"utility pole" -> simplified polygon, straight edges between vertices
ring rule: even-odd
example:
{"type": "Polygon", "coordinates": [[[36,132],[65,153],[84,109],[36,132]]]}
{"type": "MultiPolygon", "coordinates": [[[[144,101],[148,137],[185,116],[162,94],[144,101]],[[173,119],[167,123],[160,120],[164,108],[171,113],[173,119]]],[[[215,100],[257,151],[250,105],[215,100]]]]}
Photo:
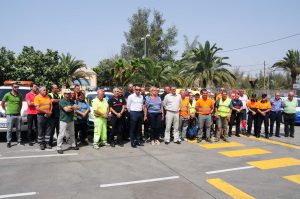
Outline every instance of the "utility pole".
{"type": "Polygon", "coordinates": [[[265,71],[266,73],[265,69],[266,71],[265,64],[265,60],[264,62],[264,68],[263,79],[264,91],[266,90],[265,83],[265,71]]]}

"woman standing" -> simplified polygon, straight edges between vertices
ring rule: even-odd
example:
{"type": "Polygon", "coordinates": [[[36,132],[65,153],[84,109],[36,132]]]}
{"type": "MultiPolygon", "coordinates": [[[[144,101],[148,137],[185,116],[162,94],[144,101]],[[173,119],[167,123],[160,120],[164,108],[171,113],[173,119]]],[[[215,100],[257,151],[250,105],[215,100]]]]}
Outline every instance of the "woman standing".
{"type": "Polygon", "coordinates": [[[160,144],[159,137],[162,130],[162,122],[164,115],[162,101],[160,97],[158,96],[159,90],[160,89],[153,86],[150,89],[150,96],[147,96],[146,98],[144,112],[144,120],[148,120],[151,128],[150,137],[151,141],[151,145],[158,144],[156,145],[160,144]]]}

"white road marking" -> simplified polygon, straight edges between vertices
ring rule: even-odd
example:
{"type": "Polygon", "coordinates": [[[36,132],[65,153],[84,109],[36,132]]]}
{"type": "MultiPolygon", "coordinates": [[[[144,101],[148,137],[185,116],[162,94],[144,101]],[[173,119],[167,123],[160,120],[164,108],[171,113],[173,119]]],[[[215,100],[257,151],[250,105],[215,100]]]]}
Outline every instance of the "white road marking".
{"type": "Polygon", "coordinates": [[[220,173],[233,171],[240,170],[251,169],[256,167],[254,166],[246,166],[244,167],[240,167],[228,169],[218,170],[206,172],[206,174],[211,174],[220,173]]]}
{"type": "Polygon", "coordinates": [[[104,184],[100,185],[100,188],[111,187],[116,186],[120,186],[134,184],[144,183],[151,182],[161,181],[174,179],[178,179],[180,177],[178,176],[170,176],[172,177],[157,178],[142,180],[134,181],[124,182],[116,183],[108,184],[104,184]]]}
{"type": "Polygon", "coordinates": [[[67,154],[57,154],[43,155],[39,155],[23,156],[18,156],[4,157],[0,157],[0,160],[13,159],[20,159],[33,158],[37,158],[52,157],[68,156],[71,156],[78,155],[78,153],[71,153],[67,154]]]}
{"type": "Polygon", "coordinates": [[[0,195],[0,199],[5,198],[20,197],[34,195],[39,194],[36,192],[29,192],[25,193],[20,193],[14,194],[0,195]]]}

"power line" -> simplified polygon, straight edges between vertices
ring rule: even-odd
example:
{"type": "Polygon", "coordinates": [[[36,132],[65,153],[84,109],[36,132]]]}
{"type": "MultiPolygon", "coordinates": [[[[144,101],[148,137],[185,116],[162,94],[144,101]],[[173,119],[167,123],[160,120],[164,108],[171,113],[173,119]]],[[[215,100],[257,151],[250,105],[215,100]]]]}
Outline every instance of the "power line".
{"type": "Polygon", "coordinates": [[[276,42],[282,40],[287,39],[293,37],[299,36],[300,34],[300,33],[296,33],[298,34],[295,34],[287,36],[273,40],[265,42],[260,43],[247,46],[242,47],[229,50],[220,51],[220,53],[222,53],[236,51],[240,50],[254,47],[263,45],[276,42]]]}

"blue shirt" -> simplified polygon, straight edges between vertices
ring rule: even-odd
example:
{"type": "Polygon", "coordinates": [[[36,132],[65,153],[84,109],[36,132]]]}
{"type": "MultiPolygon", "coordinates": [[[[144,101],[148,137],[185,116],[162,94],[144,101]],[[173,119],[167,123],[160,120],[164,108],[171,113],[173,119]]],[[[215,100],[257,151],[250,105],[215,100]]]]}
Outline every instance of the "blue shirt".
{"type": "Polygon", "coordinates": [[[283,100],[281,98],[278,100],[277,101],[274,97],[270,99],[271,107],[271,111],[277,112],[278,111],[282,111],[283,107],[283,100]]]}
{"type": "MultiPolygon", "coordinates": [[[[86,110],[90,110],[90,107],[87,102],[83,101],[82,102],[80,101],[76,101],[76,105],[77,104],[79,109],[77,109],[81,112],[85,112],[86,110]]],[[[78,114],[77,116],[77,120],[87,120],[88,118],[89,117],[83,118],[82,117],[82,116],[78,114]]]]}
{"type": "Polygon", "coordinates": [[[147,96],[146,99],[146,103],[145,103],[148,113],[161,113],[162,103],[161,99],[158,95],[155,99],[153,99],[149,96],[147,96]]]}

